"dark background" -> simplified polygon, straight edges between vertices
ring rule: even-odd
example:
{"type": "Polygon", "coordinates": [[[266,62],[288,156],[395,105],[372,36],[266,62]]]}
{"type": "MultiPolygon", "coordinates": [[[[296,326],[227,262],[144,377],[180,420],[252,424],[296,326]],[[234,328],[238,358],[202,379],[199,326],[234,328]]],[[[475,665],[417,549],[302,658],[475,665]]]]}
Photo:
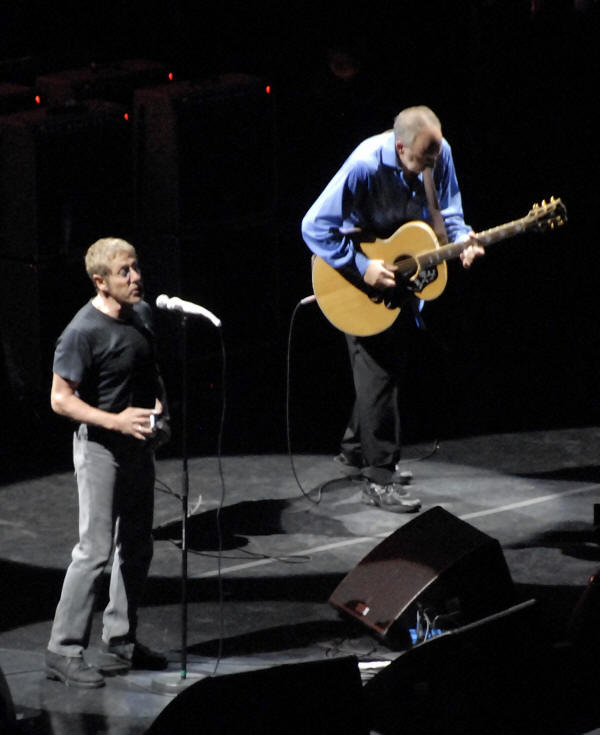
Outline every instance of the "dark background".
{"type": "MultiPolygon", "coordinates": [[[[180,189],[171,191],[188,220],[173,228],[154,227],[140,211],[164,182],[142,177],[134,132],[108,111],[110,135],[98,140],[87,127],[68,151],[54,132],[36,160],[35,207],[27,196],[6,206],[23,176],[15,146],[6,146],[2,176],[2,368],[0,372],[5,402],[0,445],[8,475],[69,465],[69,427],[47,409],[52,345],[68,319],[90,293],[80,258],[92,239],[112,233],[133,239],[147,268],[149,298],[164,290],[198,302],[222,316],[226,364],[225,383],[219,335],[205,322],[187,322],[190,436],[191,451],[216,452],[224,388],[227,396],[223,443],[224,452],[283,451],[289,430],[293,451],[334,452],[350,406],[352,391],[343,338],[311,304],[293,313],[298,300],[311,293],[309,252],[300,238],[300,218],[350,151],[361,139],[391,126],[394,115],[405,106],[425,103],[437,111],[454,152],[467,222],[477,231],[526,215],[533,203],[558,195],[568,206],[569,224],[554,232],[526,235],[496,246],[467,273],[452,262],[445,294],[427,307],[428,339],[415,359],[403,405],[406,441],[597,423],[598,330],[597,177],[598,3],[506,1],[338,3],[122,2],[6,2],[1,7],[0,82],[36,92],[41,77],[72,69],[117,67],[125,59],[150,59],[183,80],[221,87],[224,74],[245,74],[271,86],[271,94],[236,107],[226,91],[213,119],[204,104],[180,113],[177,144],[180,189]],[[331,59],[349,54],[356,72],[347,80],[333,74],[331,59]],[[37,332],[26,358],[12,359],[15,343],[37,332]],[[69,216],[54,224],[70,185],[69,216]],[[180,266],[176,279],[161,279],[176,259],[180,266]],[[27,224],[34,218],[42,235],[27,235],[27,224]],[[224,193],[207,206],[206,191],[224,193]],[[193,214],[193,192],[200,198],[197,218],[193,214]],[[29,363],[40,361],[39,379],[29,363]]],[[[172,315],[157,314],[162,364],[172,401],[175,435],[169,453],[181,451],[181,332],[172,315]]],[[[135,116],[133,97],[125,95],[115,102],[135,116]]],[[[4,98],[4,115],[20,113],[19,105],[4,98]]]]}

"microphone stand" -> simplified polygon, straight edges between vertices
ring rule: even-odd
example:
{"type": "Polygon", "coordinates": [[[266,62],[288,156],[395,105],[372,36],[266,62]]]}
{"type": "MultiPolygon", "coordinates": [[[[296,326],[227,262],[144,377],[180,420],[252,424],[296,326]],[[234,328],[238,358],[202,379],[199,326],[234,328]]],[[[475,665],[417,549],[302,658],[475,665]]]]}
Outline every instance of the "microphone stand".
{"type": "Polygon", "coordinates": [[[205,678],[204,674],[189,674],[187,670],[187,644],[188,610],[187,600],[188,560],[187,534],[188,526],[189,485],[187,428],[188,424],[187,417],[188,380],[187,359],[187,316],[182,312],[181,320],[182,394],[182,490],[181,494],[182,514],[181,522],[182,526],[181,535],[181,651],[180,674],[166,674],[155,679],[152,683],[152,689],[158,693],[167,694],[176,694],[195,682],[205,678]]]}

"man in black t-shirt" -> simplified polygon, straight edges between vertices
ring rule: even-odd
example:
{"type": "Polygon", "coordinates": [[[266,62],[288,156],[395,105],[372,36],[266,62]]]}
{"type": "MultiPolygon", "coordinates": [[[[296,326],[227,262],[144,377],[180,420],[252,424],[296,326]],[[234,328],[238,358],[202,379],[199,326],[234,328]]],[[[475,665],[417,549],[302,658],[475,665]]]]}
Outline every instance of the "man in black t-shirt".
{"type": "Polygon", "coordinates": [[[137,610],[152,556],[152,534],[154,495],[154,448],[159,434],[168,434],[164,389],[156,363],[150,307],[143,300],[142,280],[134,247],[119,238],[104,238],[93,244],[86,253],[86,269],[97,290],[94,298],[81,308],[58,339],[54,358],[51,404],[54,411],[78,423],[74,438],[74,457],[79,499],[79,541],[72,551],[72,560],[66,574],[46,654],[46,676],[73,686],[92,688],[104,685],[104,674],[126,673],[130,668],[166,669],[167,659],[136,640],[137,610]],[[97,583],[113,551],[109,602],[103,614],[102,649],[96,668],[88,664],[82,656],[88,645],[97,583]]]}

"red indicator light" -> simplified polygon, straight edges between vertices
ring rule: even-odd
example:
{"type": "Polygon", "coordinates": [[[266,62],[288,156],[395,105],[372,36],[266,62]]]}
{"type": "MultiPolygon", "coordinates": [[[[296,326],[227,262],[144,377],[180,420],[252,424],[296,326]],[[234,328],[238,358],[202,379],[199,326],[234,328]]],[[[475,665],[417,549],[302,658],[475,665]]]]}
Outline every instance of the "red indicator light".
{"type": "Polygon", "coordinates": [[[169,81],[173,81],[175,77],[174,73],[169,71],[168,76],[169,81]]]}
{"type": "Polygon", "coordinates": [[[267,95],[271,94],[271,85],[267,85],[265,88],[265,91],[267,95]]]}
{"type": "Polygon", "coordinates": [[[129,114],[127,111],[123,116],[125,121],[129,121],[129,114]]]}
{"type": "Polygon", "coordinates": [[[35,97],[35,101],[37,105],[41,104],[41,99],[40,95],[36,95],[35,97]]]}

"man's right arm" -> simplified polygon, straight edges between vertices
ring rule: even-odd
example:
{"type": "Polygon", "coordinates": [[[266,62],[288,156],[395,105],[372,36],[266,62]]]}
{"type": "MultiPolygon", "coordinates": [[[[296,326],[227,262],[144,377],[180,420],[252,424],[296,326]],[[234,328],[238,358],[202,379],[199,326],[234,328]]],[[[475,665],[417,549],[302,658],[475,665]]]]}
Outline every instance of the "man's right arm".
{"type": "Polygon", "coordinates": [[[356,194],[356,189],[359,184],[360,172],[353,165],[351,156],[335,175],[303,218],[301,227],[303,239],[313,253],[337,270],[349,267],[354,269],[363,277],[370,260],[356,247],[354,238],[360,230],[356,230],[357,224],[352,213],[352,201],[356,194]]]}
{"type": "Polygon", "coordinates": [[[355,232],[351,232],[355,227],[355,222],[345,216],[346,212],[351,213],[353,200],[366,177],[366,167],[361,164],[355,165],[351,156],[329,183],[325,189],[306,214],[302,222],[302,231],[303,239],[312,251],[335,269],[354,268],[366,284],[380,291],[395,287],[395,267],[378,259],[369,259],[354,243],[355,232]]]}
{"type": "Polygon", "coordinates": [[[365,282],[370,286],[378,290],[395,287],[396,283],[394,275],[394,268],[382,260],[368,259],[361,251],[357,251],[351,238],[343,235],[343,218],[331,204],[334,197],[328,199],[322,195],[305,216],[302,223],[302,232],[305,242],[313,252],[334,268],[339,269],[353,265],[365,282]]]}
{"type": "Polygon", "coordinates": [[[155,412],[151,409],[129,407],[117,414],[105,411],[92,406],[81,399],[77,394],[78,383],[66,379],[54,372],[51,391],[51,408],[58,414],[77,422],[92,424],[113,431],[132,436],[140,440],[146,440],[153,432],[150,423],[150,416],[155,412]]]}

